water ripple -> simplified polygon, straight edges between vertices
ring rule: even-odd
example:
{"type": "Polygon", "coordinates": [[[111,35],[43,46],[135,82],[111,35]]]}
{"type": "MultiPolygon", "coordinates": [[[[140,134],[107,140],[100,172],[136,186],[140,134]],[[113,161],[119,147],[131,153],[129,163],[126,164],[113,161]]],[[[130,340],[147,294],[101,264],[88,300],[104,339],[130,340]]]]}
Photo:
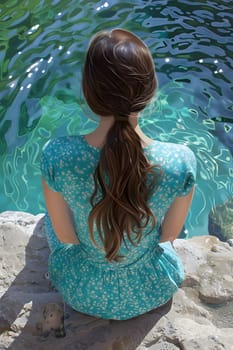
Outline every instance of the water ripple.
{"type": "Polygon", "coordinates": [[[81,1],[72,0],[64,8],[64,2],[57,0],[34,0],[26,3],[10,0],[1,5],[0,92],[0,173],[3,180],[0,185],[0,209],[25,210],[35,213],[44,209],[42,194],[37,192],[40,184],[38,163],[41,147],[49,138],[58,135],[93,129],[93,122],[85,121],[84,114],[88,112],[81,99],[77,102],[80,91],[80,75],[85,52],[89,38],[96,31],[107,28],[122,27],[133,31],[141,37],[150,47],[155,62],[160,87],[157,100],[145,111],[142,126],[148,134],[164,141],[184,143],[193,148],[198,160],[198,183],[193,205],[187,224],[191,233],[207,233],[207,213],[213,205],[219,204],[233,195],[232,179],[233,175],[233,127],[232,84],[231,80],[233,65],[232,57],[233,19],[232,2],[226,0],[204,1],[170,1],[166,0],[152,1],[81,1]],[[35,192],[39,196],[35,202],[35,192]]]}

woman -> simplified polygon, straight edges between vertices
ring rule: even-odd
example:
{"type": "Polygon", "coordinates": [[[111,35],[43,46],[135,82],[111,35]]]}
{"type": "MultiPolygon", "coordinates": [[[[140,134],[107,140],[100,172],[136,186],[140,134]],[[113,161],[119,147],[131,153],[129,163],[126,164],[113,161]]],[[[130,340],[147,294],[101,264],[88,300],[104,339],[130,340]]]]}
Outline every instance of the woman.
{"type": "Polygon", "coordinates": [[[63,137],[52,140],[43,148],[41,164],[45,202],[48,210],[45,229],[51,252],[49,263],[49,273],[51,281],[64,298],[65,302],[78,311],[107,319],[125,320],[140,315],[167,303],[183,281],[183,270],[181,262],[174,250],[171,243],[179,234],[182,228],[192,200],[195,177],[196,160],[192,152],[185,146],[161,142],[148,138],[141,130],[138,123],[139,114],[151,100],[157,87],[157,83],[153,61],[147,46],[134,34],[122,29],[98,32],[90,42],[84,65],[82,83],[84,95],[89,106],[99,117],[99,125],[92,133],[85,135],[63,137]]]}

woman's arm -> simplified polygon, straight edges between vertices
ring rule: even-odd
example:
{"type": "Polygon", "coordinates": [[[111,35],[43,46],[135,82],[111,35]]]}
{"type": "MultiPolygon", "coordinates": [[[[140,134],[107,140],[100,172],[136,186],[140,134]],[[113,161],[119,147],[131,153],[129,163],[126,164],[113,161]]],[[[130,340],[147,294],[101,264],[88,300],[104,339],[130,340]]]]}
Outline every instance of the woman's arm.
{"type": "Polygon", "coordinates": [[[52,224],[54,230],[56,234],[58,239],[63,243],[67,243],[80,244],[76,236],[72,218],[71,212],[66,202],[60,193],[52,191],[48,186],[42,178],[42,183],[45,201],[46,205],[52,224]]]}
{"type": "Polygon", "coordinates": [[[171,241],[173,241],[177,238],[180,233],[182,229],[191,204],[194,191],[194,187],[193,187],[187,196],[180,197],[176,197],[172,204],[168,210],[164,218],[162,225],[162,233],[160,238],[160,242],[171,241]]]}

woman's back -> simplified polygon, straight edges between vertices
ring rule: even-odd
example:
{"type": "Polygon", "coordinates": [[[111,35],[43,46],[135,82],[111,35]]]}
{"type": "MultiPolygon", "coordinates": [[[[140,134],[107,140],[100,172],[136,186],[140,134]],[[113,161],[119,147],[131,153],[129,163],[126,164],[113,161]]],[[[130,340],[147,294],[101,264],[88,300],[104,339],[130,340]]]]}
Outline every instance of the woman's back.
{"type": "Polygon", "coordinates": [[[178,235],[183,225],[191,202],[195,177],[195,157],[187,147],[150,140],[142,132],[138,123],[139,114],[153,97],[157,84],[152,56],[147,47],[138,37],[125,30],[116,29],[98,33],[92,40],[88,49],[83,70],[83,92],[89,106],[99,117],[99,125],[92,133],[86,136],[62,137],[49,142],[42,152],[41,166],[45,199],[48,212],[46,219],[46,234],[51,250],[49,261],[49,273],[51,281],[60,292],[67,303],[78,311],[92,315],[109,319],[127,319],[144,313],[164,304],[170,299],[181,283],[183,278],[182,265],[171,244],[178,235]]]}
{"type": "MultiPolygon", "coordinates": [[[[87,223],[91,209],[90,198],[94,189],[93,173],[98,163],[101,149],[92,146],[86,141],[85,136],[71,136],[69,137],[61,137],[50,142],[46,147],[42,155],[42,173],[47,182],[54,191],[59,191],[63,196],[72,211],[77,234],[79,242],[87,252],[90,258],[99,259],[105,261],[105,255],[104,250],[96,249],[91,240],[87,223]]],[[[142,255],[146,249],[150,249],[153,245],[157,245],[160,239],[160,229],[163,217],[176,196],[181,196],[187,194],[190,190],[194,183],[195,165],[195,159],[193,153],[185,146],[155,141],[149,146],[143,149],[146,156],[151,163],[160,165],[162,173],[159,187],[151,195],[149,202],[150,207],[156,214],[156,225],[152,231],[149,225],[143,232],[141,242],[137,245],[132,245],[126,236],[118,254],[126,256],[121,261],[125,263],[130,263],[142,255]]],[[[95,240],[101,247],[102,244],[99,238],[98,232],[95,232],[95,240]]],[[[99,192],[99,199],[103,195],[99,192]]]]}

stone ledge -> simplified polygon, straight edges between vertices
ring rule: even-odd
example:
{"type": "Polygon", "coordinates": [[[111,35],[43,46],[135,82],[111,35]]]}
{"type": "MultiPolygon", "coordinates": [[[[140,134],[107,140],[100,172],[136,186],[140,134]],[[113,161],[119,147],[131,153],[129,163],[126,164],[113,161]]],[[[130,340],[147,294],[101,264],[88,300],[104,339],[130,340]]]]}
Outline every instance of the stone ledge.
{"type": "Polygon", "coordinates": [[[53,333],[45,337],[38,334],[37,323],[41,320],[43,307],[49,303],[59,303],[63,301],[45,277],[47,270],[47,262],[49,251],[46,240],[43,236],[43,214],[35,216],[27,213],[15,212],[0,213],[0,257],[1,261],[0,286],[0,349],[23,350],[29,349],[42,350],[53,348],[58,350],[67,349],[112,350],[141,350],[145,349],[158,350],[174,350],[178,349],[187,350],[201,349],[233,350],[233,291],[232,287],[233,263],[233,249],[229,244],[221,242],[215,237],[208,236],[196,237],[186,240],[181,239],[175,241],[175,248],[183,261],[186,273],[186,278],[182,287],[175,295],[172,309],[163,317],[155,313],[149,313],[129,321],[107,321],[78,313],[67,307],[65,311],[65,319],[66,337],[56,338],[53,333]]]}

